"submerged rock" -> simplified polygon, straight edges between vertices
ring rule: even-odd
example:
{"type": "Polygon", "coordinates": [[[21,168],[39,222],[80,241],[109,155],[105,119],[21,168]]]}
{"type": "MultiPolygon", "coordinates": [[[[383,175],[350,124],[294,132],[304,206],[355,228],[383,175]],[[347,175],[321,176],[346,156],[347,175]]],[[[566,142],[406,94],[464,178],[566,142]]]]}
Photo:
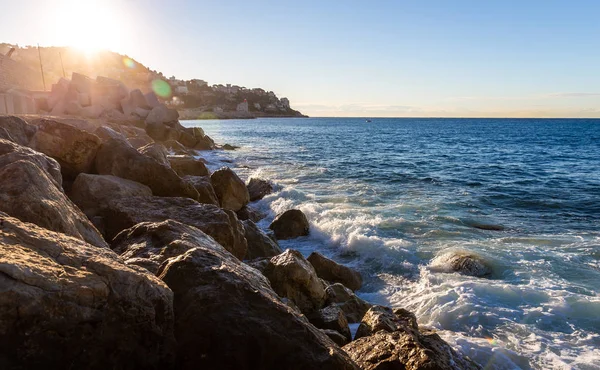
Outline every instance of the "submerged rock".
{"type": "Polygon", "coordinates": [[[274,231],[276,238],[281,240],[286,239],[290,239],[309,234],[309,225],[308,220],[302,211],[295,209],[294,209],[283,212],[285,213],[278,215],[268,228],[274,231]]]}
{"type": "Polygon", "coordinates": [[[433,259],[430,265],[432,269],[447,272],[457,272],[464,275],[479,277],[491,277],[493,271],[488,262],[482,257],[472,252],[460,251],[452,251],[438,256],[433,259]]]}
{"type": "Polygon", "coordinates": [[[127,267],[116,254],[108,249],[99,249],[77,239],[23,222],[0,213],[0,362],[2,369],[158,369],[169,368],[172,363],[174,351],[172,293],[165,284],[145,270],[135,266],[127,267]]]}
{"type": "Polygon", "coordinates": [[[319,277],[329,282],[336,283],[340,283],[354,291],[359,290],[362,285],[362,278],[359,272],[348,267],[337,263],[317,252],[313,252],[308,258],[308,260],[314,267],[319,277]]]}

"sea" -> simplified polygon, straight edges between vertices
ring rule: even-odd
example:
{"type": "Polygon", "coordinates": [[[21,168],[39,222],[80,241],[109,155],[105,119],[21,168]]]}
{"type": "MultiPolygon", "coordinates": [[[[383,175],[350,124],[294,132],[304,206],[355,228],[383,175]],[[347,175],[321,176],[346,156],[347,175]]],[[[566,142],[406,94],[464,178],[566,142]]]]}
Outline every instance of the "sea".
{"type": "Polygon", "coordinates": [[[357,295],[372,303],[405,308],[415,313],[421,326],[432,328],[456,349],[472,358],[487,369],[600,369],[600,119],[498,119],[374,118],[369,122],[363,118],[268,118],[249,120],[183,121],[184,126],[199,126],[218,143],[240,146],[236,151],[201,152],[213,170],[228,165],[245,180],[256,177],[273,181],[277,191],[252,205],[268,216],[258,224],[265,229],[277,214],[294,207],[305,212],[311,224],[310,236],[280,242],[281,247],[297,249],[307,256],[314,250],[360,271],[365,281],[357,295]],[[478,255],[492,267],[492,275],[486,278],[461,275],[444,266],[450,254],[465,252],[478,255]]]}

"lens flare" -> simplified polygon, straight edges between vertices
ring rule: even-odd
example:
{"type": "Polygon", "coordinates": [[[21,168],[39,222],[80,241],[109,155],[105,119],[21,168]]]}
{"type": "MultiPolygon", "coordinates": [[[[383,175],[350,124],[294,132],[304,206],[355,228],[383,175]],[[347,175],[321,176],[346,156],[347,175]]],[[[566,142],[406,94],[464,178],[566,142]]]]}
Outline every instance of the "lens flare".
{"type": "Polygon", "coordinates": [[[124,58],[123,59],[123,63],[126,67],[131,69],[135,67],[135,62],[131,59],[126,57],[124,58]]]}
{"type": "Polygon", "coordinates": [[[162,80],[158,79],[152,81],[152,90],[159,96],[165,98],[167,98],[171,96],[171,88],[168,83],[162,80]]]}
{"type": "Polygon", "coordinates": [[[498,346],[499,344],[497,340],[493,338],[484,338],[493,346],[498,346]]]}

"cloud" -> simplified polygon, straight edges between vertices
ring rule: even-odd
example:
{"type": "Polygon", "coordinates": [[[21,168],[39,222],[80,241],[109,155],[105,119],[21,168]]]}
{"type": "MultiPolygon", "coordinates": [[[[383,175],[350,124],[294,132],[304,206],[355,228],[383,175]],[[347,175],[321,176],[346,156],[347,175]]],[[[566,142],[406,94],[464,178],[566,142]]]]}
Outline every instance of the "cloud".
{"type": "Polygon", "coordinates": [[[572,92],[568,93],[559,93],[549,94],[549,97],[567,97],[574,98],[589,97],[593,97],[600,96],[600,93],[593,93],[575,92],[572,92]]]}

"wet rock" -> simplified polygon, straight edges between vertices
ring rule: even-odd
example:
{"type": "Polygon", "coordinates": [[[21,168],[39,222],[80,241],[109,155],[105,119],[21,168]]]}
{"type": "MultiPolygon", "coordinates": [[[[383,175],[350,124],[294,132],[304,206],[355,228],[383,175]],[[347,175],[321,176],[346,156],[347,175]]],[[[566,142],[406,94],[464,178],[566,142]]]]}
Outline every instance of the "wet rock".
{"type": "Polygon", "coordinates": [[[289,249],[283,253],[272,258],[266,268],[264,274],[269,280],[273,288],[281,297],[285,297],[291,300],[303,313],[308,314],[318,310],[323,307],[326,297],[325,288],[322,282],[318,277],[312,265],[304,258],[300,252],[289,249]]]}
{"type": "Polygon", "coordinates": [[[99,174],[116,176],[141,183],[151,188],[154,195],[161,196],[186,197],[193,199],[198,199],[198,193],[190,184],[182,180],[172,169],[161,164],[155,160],[140,153],[135,149],[122,141],[111,139],[102,145],[96,156],[96,168],[99,174]]]}
{"type": "Polygon", "coordinates": [[[343,312],[339,307],[334,306],[330,306],[317,311],[316,311],[308,316],[310,322],[318,328],[323,329],[335,330],[337,332],[343,335],[347,342],[352,340],[350,329],[346,318],[343,312]]]}
{"type": "Polygon", "coordinates": [[[248,205],[246,205],[236,212],[236,214],[240,220],[250,220],[254,222],[258,222],[267,216],[263,214],[259,211],[252,207],[248,205]]]}
{"type": "Polygon", "coordinates": [[[158,143],[150,143],[138,149],[140,153],[155,160],[159,163],[167,167],[170,167],[170,163],[168,159],[168,152],[166,148],[162,144],[158,143]]]}
{"type": "Polygon", "coordinates": [[[47,173],[59,190],[62,190],[62,177],[60,167],[57,161],[41,153],[7,140],[0,139],[0,168],[17,161],[22,160],[28,161],[34,164],[47,173]]]}
{"type": "Polygon", "coordinates": [[[29,143],[37,130],[36,126],[28,124],[26,121],[19,117],[15,116],[0,116],[0,128],[2,128],[6,131],[6,136],[0,136],[0,138],[12,141],[17,144],[24,146],[28,146],[29,143]]]}
{"type": "Polygon", "coordinates": [[[187,156],[194,155],[194,151],[186,148],[180,143],[176,140],[167,140],[162,143],[168,150],[170,155],[189,155],[187,156]]]}
{"type": "Polygon", "coordinates": [[[69,196],[72,201],[90,218],[99,214],[101,209],[105,207],[110,200],[123,197],[144,196],[151,196],[152,192],[150,188],[142,184],[132,181],[109,175],[102,175],[80,174],[73,183],[69,196]]]}
{"type": "Polygon", "coordinates": [[[214,172],[211,176],[211,182],[222,208],[234,211],[238,211],[244,206],[249,203],[249,196],[248,191],[243,181],[228,167],[224,167],[214,172]]]}
{"type": "Polygon", "coordinates": [[[309,225],[308,220],[302,211],[295,209],[294,209],[283,212],[285,213],[278,215],[268,228],[274,231],[276,238],[280,240],[285,239],[290,239],[309,234],[309,225]]]}
{"type": "Polygon", "coordinates": [[[240,148],[239,146],[235,146],[228,144],[224,144],[222,147],[223,150],[235,150],[240,148]]]}
{"type": "Polygon", "coordinates": [[[168,159],[171,167],[180,177],[187,176],[206,176],[210,175],[210,174],[206,166],[202,161],[190,156],[169,156],[168,159]]]}
{"type": "Polygon", "coordinates": [[[0,356],[3,369],[121,369],[130,368],[157,369],[168,368],[173,361],[174,350],[172,293],[164,283],[143,269],[126,266],[116,254],[108,249],[99,249],[78,239],[37,227],[0,213],[0,356]]]}
{"type": "Polygon", "coordinates": [[[178,347],[178,368],[185,369],[205,368],[214,369],[357,369],[344,353],[325,335],[280,301],[269,285],[268,281],[256,270],[245,265],[225,251],[199,246],[176,258],[170,259],[159,275],[175,294],[174,304],[176,320],[175,330],[178,347]]]}
{"type": "Polygon", "coordinates": [[[326,306],[337,306],[343,311],[349,323],[355,323],[360,322],[365,314],[373,306],[356,296],[350,289],[339,283],[338,283],[327,286],[326,291],[327,298],[326,299],[326,306]]]}
{"type": "Polygon", "coordinates": [[[262,199],[265,196],[273,192],[273,187],[271,183],[263,179],[251,178],[248,184],[247,183],[247,187],[249,194],[249,198],[251,202],[262,199]]]}
{"type": "Polygon", "coordinates": [[[246,220],[241,222],[243,223],[245,232],[245,237],[248,243],[248,250],[245,258],[250,259],[254,259],[264,257],[271,257],[276,256],[282,253],[282,251],[278,244],[270,238],[261,230],[257,227],[255,223],[249,220],[246,220]]]}
{"type": "Polygon", "coordinates": [[[197,191],[199,195],[198,202],[206,204],[212,204],[218,206],[220,205],[216,194],[213,187],[209,176],[184,176],[183,179],[191,184],[197,191]]]}
{"type": "Polygon", "coordinates": [[[337,263],[325,257],[318,252],[314,252],[308,257],[308,261],[312,264],[320,278],[333,283],[340,283],[354,291],[359,290],[362,285],[362,278],[359,272],[348,267],[337,263]]]}
{"type": "Polygon", "coordinates": [[[85,241],[97,247],[108,248],[108,246],[100,234],[87,218],[66,196],[62,191],[58,189],[54,181],[39,167],[30,161],[19,160],[0,168],[0,210],[25,222],[29,222],[50,230],[66,234],[85,241]]]}
{"type": "Polygon", "coordinates": [[[370,336],[379,331],[393,332],[399,330],[403,330],[408,328],[412,330],[418,331],[418,325],[415,315],[407,310],[401,309],[392,310],[391,308],[383,306],[372,306],[364,316],[358,329],[355,336],[355,340],[359,338],[370,336]]]}
{"type": "Polygon", "coordinates": [[[215,205],[202,204],[188,198],[156,197],[132,197],[128,198],[121,198],[110,201],[103,213],[107,238],[111,239],[120,232],[142,222],[159,222],[170,219],[195,227],[199,229],[212,237],[220,244],[238,258],[243,259],[247,250],[247,242],[244,236],[243,226],[233,212],[220,209],[215,205]]]}
{"type": "Polygon", "coordinates": [[[474,253],[463,251],[453,251],[441,254],[433,259],[431,263],[431,269],[446,272],[457,272],[464,275],[478,277],[490,277],[492,274],[492,269],[488,262],[482,257],[474,253]]]}
{"type": "Polygon", "coordinates": [[[57,160],[61,166],[61,170],[64,177],[69,179],[73,179],[80,173],[87,173],[91,172],[95,157],[101,144],[101,140],[96,136],[73,126],[55,121],[46,119],[41,119],[36,122],[38,128],[30,143],[30,147],[37,151],[41,152],[57,160]]]}

